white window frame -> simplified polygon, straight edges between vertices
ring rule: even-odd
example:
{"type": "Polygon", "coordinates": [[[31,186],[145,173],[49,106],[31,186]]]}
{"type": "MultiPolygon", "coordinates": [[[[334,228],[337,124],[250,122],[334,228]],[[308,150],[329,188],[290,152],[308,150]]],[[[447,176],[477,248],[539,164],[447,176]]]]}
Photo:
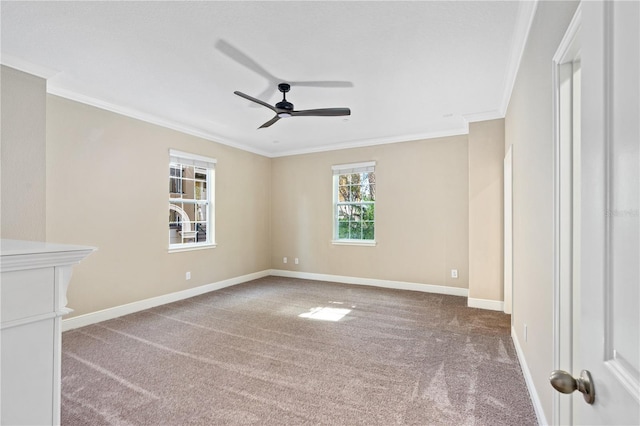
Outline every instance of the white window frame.
{"type": "MultiPolygon", "coordinates": [[[[178,164],[185,166],[194,166],[206,170],[206,188],[207,202],[200,203],[206,206],[207,215],[205,220],[207,231],[207,240],[203,242],[172,243],[168,240],[168,253],[214,248],[216,247],[215,238],[215,167],[217,160],[212,158],[186,152],[170,149],[169,152],[169,179],[171,179],[171,169],[173,165],[178,164]]],[[[184,203],[186,199],[178,198],[173,198],[169,197],[168,209],[171,210],[174,203],[184,203]]],[[[176,204],[174,207],[179,208],[176,204]]],[[[201,204],[196,202],[195,204],[201,204]]]]}
{"type": "MultiPolygon", "coordinates": [[[[333,213],[333,235],[332,244],[337,245],[372,246],[376,246],[376,236],[377,238],[376,224],[377,220],[374,215],[374,240],[354,239],[344,239],[339,238],[339,222],[338,207],[339,201],[338,196],[339,176],[346,174],[364,173],[371,172],[375,173],[376,161],[363,162],[337,165],[332,166],[333,178],[333,201],[332,205],[333,213]]],[[[375,206],[376,200],[370,203],[375,206]]]]}

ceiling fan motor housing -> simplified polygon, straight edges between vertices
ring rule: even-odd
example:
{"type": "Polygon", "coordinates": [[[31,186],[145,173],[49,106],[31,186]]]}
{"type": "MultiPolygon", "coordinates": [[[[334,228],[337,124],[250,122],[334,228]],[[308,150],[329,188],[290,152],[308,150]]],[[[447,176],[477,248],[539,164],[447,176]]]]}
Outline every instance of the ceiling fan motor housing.
{"type": "Polygon", "coordinates": [[[279,84],[278,85],[278,90],[283,93],[285,93],[289,91],[290,89],[290,84],[286,83],[281,83],[279,84]]]}
{"type": "Polygon", "coordinates": [[[294,106],[293,105],[293,104],[285,100],[282,101],[275,104],[276,108],[285,110],[289,111],[293,111],[294,106]]]}
{"type": "Polygon", "coordinates": [[[287,83],[282,83],[278,84],[278,89],[282,94],[283,92],[283,100],[279,102],[275,105],[277,107],[276,108],[289,111],[293,111],[294,107],[292,103],[288,102],[286,99],[286,94],[290,89],[290,85],[287,83]]]}
{"type": "Polygon", "coordinates": [[[273,118],[258,128],[264,128],[269,127],[282,118],[286,118],[296,116],[341,116],[350,115],[351,113],[350,108],[328,108],[304,110],[298,111],[294,110],[294,105],[286,100],[286,94],[290,89],[290,84],[286,83],[281,83],[277,85],[279,90],[283,95],[283,99],[273,106],[261,100],[235,90],[234,94],[261,105],[275,112],[276,114],[273,118]]]}

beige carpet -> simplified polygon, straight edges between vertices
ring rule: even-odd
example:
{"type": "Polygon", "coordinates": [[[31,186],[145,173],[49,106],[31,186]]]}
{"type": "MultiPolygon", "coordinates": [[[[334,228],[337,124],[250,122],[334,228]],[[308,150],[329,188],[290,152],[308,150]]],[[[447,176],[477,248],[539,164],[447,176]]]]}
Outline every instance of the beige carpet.
{"type": "Polygon", "coordinates": [[[245,424],[268,425],[534,425],[536,419],[510,337],[510,317],[497,312],[466,308],[466,298],[415,292],[274,277],[268,277],[179,302],[63,333],[62,386],[62,425],[218,425],[245,424]]]}

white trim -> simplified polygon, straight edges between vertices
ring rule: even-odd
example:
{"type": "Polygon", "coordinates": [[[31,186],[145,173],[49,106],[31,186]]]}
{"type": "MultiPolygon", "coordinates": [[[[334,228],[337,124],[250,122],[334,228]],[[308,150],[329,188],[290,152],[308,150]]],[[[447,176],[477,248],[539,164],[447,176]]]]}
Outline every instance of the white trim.
{"type": "Polygon", "coordinates": [[[62,319],[62,331],[66,331],[137,312],[161,305],[170,303],[196,296],[249,281],[271,275],[269,269],[257,272],[228,279],[197,287],[151,298],[130,303],[67,319],[62,319]]]}
{"type": "Polygon", "coordinates": [[[419,283],[355,277],[304,272],[295,271],[272,269],[270,275],[282,277],[296,278],[323,281],[343,283],[347,284],[364,285],[387,288],[395,289],[416,291],[467,297],[468,295],[468,289],[464,288],[452,287],[419,283]]]}
{"type": "Polygon", "coordinates": [[[568,55],[575,56],[575,51],[574,53],[576,39],[582,24],[582,19],[581,4],[578,5],[570,23],[552,59],[554,66],[556,66],[568,60],[573,60],[573,57],[567,58],[568,55]]]}
{"type": "Polygon", "coordinates": [[[520,8],[516,24],[516,32],[512,39],[511,54],[509,61],[508,69],[504,79],[505,85],[500,107],[500,116],[505,117],[519,69],[529,36],[538,5],[538,0],[532,1],[522,1],[518,3],[520,8]]]}
{"type": "Polygon", "coordinates": [[[472,308],[476,308],[504,312],[504,302],[502,301],[492,300],[486,299],[468,298],[467,306],[472,308]]]}
{"type": "MultiPolygon", "coordinates": [[[[561,95],[560,66],[568,60],[571,55],[575,56],[576,38],[581,28],[582,19],[581,4],[579,4],[569,25],[552,59],[552,94],[553,106],[552,110],[553,118],[552,122],[553,142],[553,267],[553,309],[552,328],[553,350],[552,357],[554,370],[563,369],[571,372],[573,367],[572,350],[573,343],[565,340],[573,340],[572,331],[573,326],[571,316],[573,302],[571,298],[565,298],[562,294],[566,289],[562,286],[561,269],[562,257],[561,232],[561,200],[562,167],[561,154],[561,95]]],[[[551,418],[554,424],[560,424],[571,418],[573,400],[564,397],[558,392],[553,393],[551,418]]]]}
{"type": "Polygon", "coordinates": [[[51,78],[60,73],[60,71],[30,62],[19,57],[13,55],[2,53],[0,57],[0,61],[2,65],[27,73],[42,78],[47,79],[51,78]]]}
{"type": "MultiPolygon", "coordinates": [[[[215,168],[217,160],[213,158],[177,150],[173,149],[169,149],[169,167],[171,171],[176,164],[184,165],[206,169],[206,200],[201,200],[176,198],[178,199],[169,198],[169,209],[174,211],[181,215],[186,226],[181,232],[181,243],[172,243],[169,237],[168,253],[198,249],[215,248],[215,168]],[[186,212],[176,204],[182,203],[201,205],[206,206],[206,241],[201,243],[199,242],[184,242],[185,238],[193,238],[197,236],[197,230],[191,230],[191,220],[186,212]]],[[[181,181],[185,179],[181,172],[179,177],[173,176],[170,172],[169,181],[171,183],[173,179],[180,179],[181,181]]],[[[194,211],[194,216],[195,222],[203,222],[198,220],[197,213],[194,211]]]]}
{"type": "Polygon", "coordinates": [[[353,163],[334,165],[332,167],[333,172],[340,172],[345,170],[356,169],[365,169],[374,168],[376,165],[376,161],[369,161],[365,162],[353,163]]]}
{"type": "Polygon", "coordinates": [[[6,239],[2,239],[0,243],[0,270],[4,272],[53,267],[58,267],[77,264],[97,249],[95,247],[28,241],[6,239]]]}
{"type": "Polygon", "coordinates": [[[512,326],[511,331],[511,336],[524,378],[539,425],[548,425],[539,395],[535,387],[531,373],[527,364],[525,356],[519,343],[515,329],[512,326]]]}
{"type": "Polygon", "coordinates": [[[123,106],[100,99],[85,95],[66,89],[60,87],[56,87],[48,81],[47,88],[47,93],[118,114],[173,130],[186,134],[194,136],[245,151],[267,157],[272,157],[273,155],[265,151],[233,142],[219,135],[158,116],[132,108],[123,106]]]}
{"type": "Polygon", "coordinates": [[[172,253],[185,252],[199,250],[209,249],[213,249],[217,247],[216,243],[188,243],[184,244],[171,244],[168,250],[168,253],[172,253]]]}
{"type": "Polygon", "coordinates": [[[463,117],[468,123],[475,122],[486,121],[490,120],[501,119],[505,117],[505,114],[498,110],[491,110],[489,111],[475,113],[465,114],[464,113],[463,117]]]}
{"type": "MultiPolygon", "coordinates": [[[[435,131],[420,133],[360,140],[347,141],[330,145],[312,148],[296,149],[279,152],[270,152],[234,142],[218,134],[200,129],[132,108],[123,106],[97,98],[78,93],[61,87],[57,87],[49,81],[47,85],[47,93],[118,114],[190,135],[263,156],[269,158],[275,158],[313,153],[335,151],[345,149],[415,141],[464,135],[469,134],[468,125],[466,119],[463,126],[442,131],[435,131]]],[[[502,116],[494,118],[504,118],[502,116]]]]}
{"type": "Polygon", "coordinates": [[[61,310],[59,311],[49,312],[41,314],[30,316],[25,318],[21,318],[9,321],[2,322],[0,329],[3,330],[10,328],[24,325],[39,322],[44,321],[65,315],[68,313],[67,310],[61,310]]]}
{"type": "MultiPolygon", "coordinates": [[[[441,131],[435,131],[415,134],[401,135],[390,137],[372,138],[372,139],[348,141],[324,146],[305,149],[297,149],[276,153],[262,154],[272,158],[274,158],[322,152],[327,152],[355,148],[389,144],[411,142],[431,139],[465,135],[469,133],[468,123],[465,119],[462,127],[441,131]]],[[[495,118],[503,118],[503,116],[495,118]]]]}
{"type": "MultiPolygon", "coordinates": [[[[468,289],[455,287],[409,282],[345,276],[272,269],[257,272],[201,286],[106,309],[62,320],[62,332],[112,319],[158,306],[174,302],[217,290],[268,276],[284,277],[358,285],[365,285],[393,289],[415,291],[464,297],[468,297],[468,289]]],[[[525,374],[525,380],[531,380],[523,356],[519,353],[519,358],[525,374]]],[[[487,306],[503,302],[491,301],[485,301],[487,306]]],[[[491,307],[473,306],[483,309],[500,310],[491,307]]],[[[538,408],[533,404],[539,419],[545,416],[538,414],[538,408]]],[[[535,389],[528,385],[532,397],[535,389]]],[[[514,342],[517,352],[520,347],[514,342]]],[[[512,339],[516,335],[512,329],[512,339]]],[[[477,301],[483,299],[469,299],[477,301]]]]}
{"type": "Polygon", "coordinates": [[[200,155],[186,152],[173,149],[169,149],[169,153],[170,157],[178,157],[182,159],[201,161],[202,162],[216,164],[217,160],[213,158],[200,155]]]}
{"type": "MultiPolygon", "coordinates": [[[[503,210],[503,226],[503,252],[504,302],[504,312],[507,314],[512,314],[513,308],[513,145],[510,144],[504,159],[503,174],[503,210]]],[[[513,325],[513,314],[511,322],[513,325]]]]}
{"type": "Polygon", "coordinates": [[[376,246],[377,244],[375,240],[353,240],[341,239],[343,240],[337,239],[339,240],[333,240],[330,242],[334,245],[358,246],[376,246]]]}

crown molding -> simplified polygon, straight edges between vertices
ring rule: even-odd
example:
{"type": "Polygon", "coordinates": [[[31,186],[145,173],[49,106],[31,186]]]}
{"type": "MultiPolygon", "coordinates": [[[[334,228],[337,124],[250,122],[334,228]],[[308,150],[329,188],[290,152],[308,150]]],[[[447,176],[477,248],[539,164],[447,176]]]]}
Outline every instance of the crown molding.
{"type": "Polygon", "coordinates": [[[481,112],[462,115],[469,123],[474,122],[493,120],[497,119],[501,119],[505,117],[505,114],[498,110],[492,110],[488,111],[481,112]]]}
{"type": "Polygon", "coordinates": [[[516,31],[512,40],[511,51],[507,72],[504,79],[505,83],[503,94],[499,109],[500,117],[495,118],[505,118],[507,110],[525,49],[536,12],[539,0],[532,1],[523,1],[519,2],[519,11],[516,23],[516,31]]]}
{"type": "Polygon", "coordinates": [[[60,73],[60,71],[30,62],[16,56],[10,54],[2,53],[0,56],[0,62],[1,64],[45,79],[51,78],[60,73]]]}
{"type": "Polygon", "coordinates": [[[156,125],[231,147],[263,156],[268,157],[272,157],[271,153],[233,142],[219,135],[200,129],[190,126],[133,108],[120,105],[63,88],[55,86],[54,84],[47,84],[47,93],[105,110],[156,125]]]}
{"type": "Polygon", "coordinates": [[[399,143],[430,139],[464,135],[468,135],[468,121],[464,125],[450,130],[429,132],[399,136],[360,140],[351,141],[324,146],[306,149],[292,150],[271,154],[270,156],[274,158],[323,152],[334,151],[353,148],[360,148],[379,145],[399,143]]]}

